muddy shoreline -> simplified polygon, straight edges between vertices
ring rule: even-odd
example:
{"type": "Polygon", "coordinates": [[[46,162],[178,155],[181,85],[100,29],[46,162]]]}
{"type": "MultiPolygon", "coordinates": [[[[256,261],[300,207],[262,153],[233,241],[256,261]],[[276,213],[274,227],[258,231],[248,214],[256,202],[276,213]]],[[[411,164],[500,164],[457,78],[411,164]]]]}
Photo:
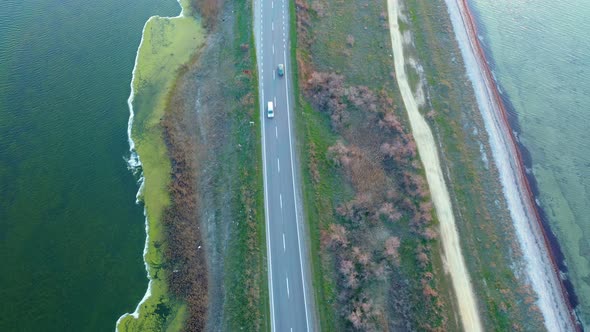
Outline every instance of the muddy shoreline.
{"type": "Polygon", "coordinates": [[[578,301],[570,281],[561,277],[562,273],[567,273],[563,253],[555,236],[551,231],[546,214],[538,204],[536,199],[540,193],[533,174],[527,173],[527,169],[532,169],[532,159],[529,152],[520,142],[517,137],[520,128],[516,114],[507,95],[501,92],[492,72],[493,63],[488,61],[487,52],[478,38],[472,36],[479,36],[479,31],[472,10],[467,0],[456,0],[464,6],[461,14],[471,42],[486,79],[486,83],[493,94],[493,98],[499,110],[501,119],[511,144],[510,149],[519,167],[517,175],[519,184],[523,186],[527,195],[523,197],[530,203],[528,207],[532,210],[541,233],[554,271],[562,292],[565,303],[569,310],[570,318],[575,328],[581,330],[576,317],[573,313],[578,301]]]}
{"type": "MultiPolygon", "coordinates": [[[[568,269],[565,263],[565,257],[557,238],[553,232],[546,212],[540,205],[536,203],[541,194],[535,176],[526,170],[532,170],[533,166],[533,160],[528,148],[521,143],[519,139],[515,139],[517,147],[521,154],[522,169],[528,182],[539,216],[542,228],[547,238],[548,244],[555,261],[554,261],[559,271],[565,274],[565,278],[561,278],[569,301],[574,308],[578,306],[579,300],[572,283],[567,276],[568,269]]],[[[506,112],[507,121],[512,133],[515,133],[516,138],[520,137],[521,129],[517,113],[511,101],[510,96],[503,87],[501,83],[494,81],[497,87],[503,105],[506,112]]],[[[482,48],[485,60],[492,73],[496,65],[488,46],[483,41],[482,48]]],[[[487,35],[485,28],[477,24],[480,20],[478,11],[468,7],[478,29],[477,34],[485,37],[487,35]]]]}

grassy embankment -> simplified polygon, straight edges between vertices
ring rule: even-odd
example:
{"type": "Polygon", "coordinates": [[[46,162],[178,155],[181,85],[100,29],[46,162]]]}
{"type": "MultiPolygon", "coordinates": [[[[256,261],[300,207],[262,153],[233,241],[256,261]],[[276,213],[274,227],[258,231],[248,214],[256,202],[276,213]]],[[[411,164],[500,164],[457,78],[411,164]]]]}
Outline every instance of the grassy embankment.
{"type": "Polygon", "coordinates": [[[144,258],[148,265],[151,282],[151,296],[140,306],[138,319],[130,315],[123,318],[118,326],[119,331],[181,331],[186,315],[186,304],[170,296],[166,277],[164,256],[167,244],[162,221],[164,212],[170,204],[168,186],[171,180],[171,165],[160,122],[164,114],[169,94],[175,83],[179,68],[191,60],[204,41],[204,31],[198,19],[191,15],[187,1],[180,3],[184,10],[184,16],[173,18],[152,17],[146,24],[134,74],[133,86],[135,94],[133,104],[135,115],[132,132],[132,137],[136,145],[136,150],[142,162],[142,169],[145,180],[141,198],[145,206],[148,225],[148,240],[147,251],[144,258]]]}
{"type": "Polygon", "coordinates": [[[313,280],[321,328],[326,330],[357,329],[419,329],[438,328],[456,330],[458,325],[452,314],[451,290],[443,271],[436,231],[437,220],[432,211],[423,173],[407,123],[400,96],[391,74],[393,66],[386,16],[386,3],[315,1],[298,1],[290,8],[292,17],[297,16],[297,26],[293,25],[291,33],[297,115],[297,129],[302,167],[304,204],[311,237],[313,280]]]}
{"type": "Polygon", "coordinates": [[[425,113],[441,145],[440,152],[455,210],[463,251],[479,302],[482,320],[488,330],[542,330],[542,319],[534,304],[535,297],[530,288],[523,283],[522,267],[518,262],[520,255],[511,220],[506,207],[489,150],[486,145],[488,140],[473,94],[471,84],[467,81],[464,67],[443,0],[404,0],[406,20],[400,20],[400,27],[412,34],[413,45],[404,45],[408,57],[415,58],[424,69],[421,73],[415,67],[407,66],[415,87],[423,80],[428,97],[428,101],[421,111],[425,113]]]}
{"type": "Polygon", "coordinates": [[[266,238],[265,229],[262,166],[261,136],[259,111],[258,84],[255,43],[252,28],[252,1],[233,1],[233,11],[236,15],[233,29],[234,35],[231,46],[221,50],[220,56],[231,60],[234,80],[225,90],[230,112],[227,119],[230,123],[231,143],[220,157],[234,168],[233,172],[237,181],[234,187],[232,203],[237,223],[231,232],[226,251],[225,283],[226,297],[225,309],[226,313],[222,330],[233,331],[268,331],[270,319],[266,263],[266,238]]]}

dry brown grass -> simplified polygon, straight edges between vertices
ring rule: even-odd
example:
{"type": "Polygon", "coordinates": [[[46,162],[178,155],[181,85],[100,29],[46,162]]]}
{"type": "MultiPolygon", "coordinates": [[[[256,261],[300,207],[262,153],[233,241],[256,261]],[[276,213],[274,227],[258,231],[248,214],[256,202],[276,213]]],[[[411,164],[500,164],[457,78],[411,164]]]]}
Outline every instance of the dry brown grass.
{"type": "Polygon", "coordinates": [[[168,273],[169,288],[174,297],[186,301],[188,308],[188,316],[185,327],[186,331],[200,331],[204,329],[207,320],[208,292],[208,273],[206,256],[204,252],[198,217],[199,202],[196,190],[198,173],[197,147],[192,122],[194,118],[188,103],[182,93],[187,89],[186,82],[183,78],[189,66],[185,66],[178,81],[179,85],[170,99],[169,105],[161,123],[163,127],[165,140],[172,163],[172,180],[169,186],[172,204],[164,213],[163,221],[167,236],[166,260],[170,267],[168,273]]]}
{"type": "Polygon", "coordinates": [[[205,26],[209,28],[213,28],[217,20],[219,14],[224,3],[224,0],[191,0],[191,6],[194,10],[200,14],[204,21],[205,26]]]}

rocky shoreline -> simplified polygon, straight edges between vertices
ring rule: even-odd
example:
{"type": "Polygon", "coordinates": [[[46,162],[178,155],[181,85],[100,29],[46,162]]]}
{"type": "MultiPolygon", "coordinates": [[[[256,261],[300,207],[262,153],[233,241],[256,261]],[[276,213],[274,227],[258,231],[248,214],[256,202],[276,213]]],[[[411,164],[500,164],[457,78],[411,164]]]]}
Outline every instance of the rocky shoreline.
{"type": "MultiPolygon", "coordinates": [[[[503,160],[493,153],[501,173],[503,168],[499,163],[508,162],[513,178],[503,181],[504,192],[507,197],[507,184],[518,187],[519,200],[517,204],[520,211],[511,208],[511,214],[516,225],[518,218],[528,226],[528,231],[533,234],[536,247],[531,250],[538,252],[543,264],[549,266],[552,273],[546,273],[542,279],[532,283],[540,298],[542,298],[540,283],[550,284],[555,291],[545,295],[551,298],[552,305],[546,306],[545,310],[540,306],[546,321],[544,325],[551,330],[558,327],[564,330],[579,329],[573,308],[573,304],[563,281],[560,277],[559,263],[553,251],[554,246],[549,236],[540,213],[530,181],[527,176],[524,160],[518,145],[518,141],[513,132],[504,101],[499,91],[490,68],[487,62],[484,50],[478,38],[478,30],[474,19],[466,0],[446,0],[451,17],[454,10],[458,10],[464,30],[458,33],[455,19],[453,20],[456,36],[461,48],[464,58],[469,51],[476,62],[476,68],[471,68],[470,76],[472,79],[482,114],[486,111],[486,107],[489,112],[486,127],[492,126],[494,132],[502,134],[495,138],[503,144],[503,160]],[[472,74],[482,81],[477,85],[472,74]],[[463,33],[468,39],[462,39],[459,33],[463,33]],[[479,98],[485,96],[486,101],[479,98]],[[553,319],[547,316],[553,314],[553,319]]],[[[529,272],[529,278],[534,280],[533,272],[529,272]]],[[[519,237],[523,243],[529,240],[519,237]]],[[[527,249],[523,248],[523,253],[527,254],[527,249]]],[[[504,164],[504,172],[508,169],[504,164]]],[[[493,135],[490,131],[491,140],[493,135]]]]}

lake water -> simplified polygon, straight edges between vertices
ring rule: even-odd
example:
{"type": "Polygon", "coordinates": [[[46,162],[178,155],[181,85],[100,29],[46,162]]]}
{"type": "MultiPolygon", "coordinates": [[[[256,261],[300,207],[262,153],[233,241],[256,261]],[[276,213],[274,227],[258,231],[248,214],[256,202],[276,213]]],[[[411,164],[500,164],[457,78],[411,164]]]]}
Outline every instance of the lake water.
{"type": "Polygon", "coordinates": [[[590,3],[586,0],[567,0],[563,1],[543,0],[469,0],[476,14],[482,38],[493,64],[493,71],[505,95],[509,98],[520,126],[519,136],[522,143],[530,153],[532,161],[532,173],[537,181],[540,194],[538,199],[560,244],[579,303],[578,313],[585,322],[587,330],[590,322],[590,32],[590,3]]]}
{"type": "Polygon", "coordinates": [[[145,237],[142,207],[135,204],[136,180],[126,167],[124,157],[128,155],[127,131],[129,86],[136,52],[144,23],[152,15],[177,15],[180,6],[173,0],[147,0],[131,1],[109,0],[82,1],[70,0],[2,0],[0,4],[0,263],[0,331],[112,331],[119,316],[133,310],[145,292],[147,281],[142,256],[145,237]]]}

